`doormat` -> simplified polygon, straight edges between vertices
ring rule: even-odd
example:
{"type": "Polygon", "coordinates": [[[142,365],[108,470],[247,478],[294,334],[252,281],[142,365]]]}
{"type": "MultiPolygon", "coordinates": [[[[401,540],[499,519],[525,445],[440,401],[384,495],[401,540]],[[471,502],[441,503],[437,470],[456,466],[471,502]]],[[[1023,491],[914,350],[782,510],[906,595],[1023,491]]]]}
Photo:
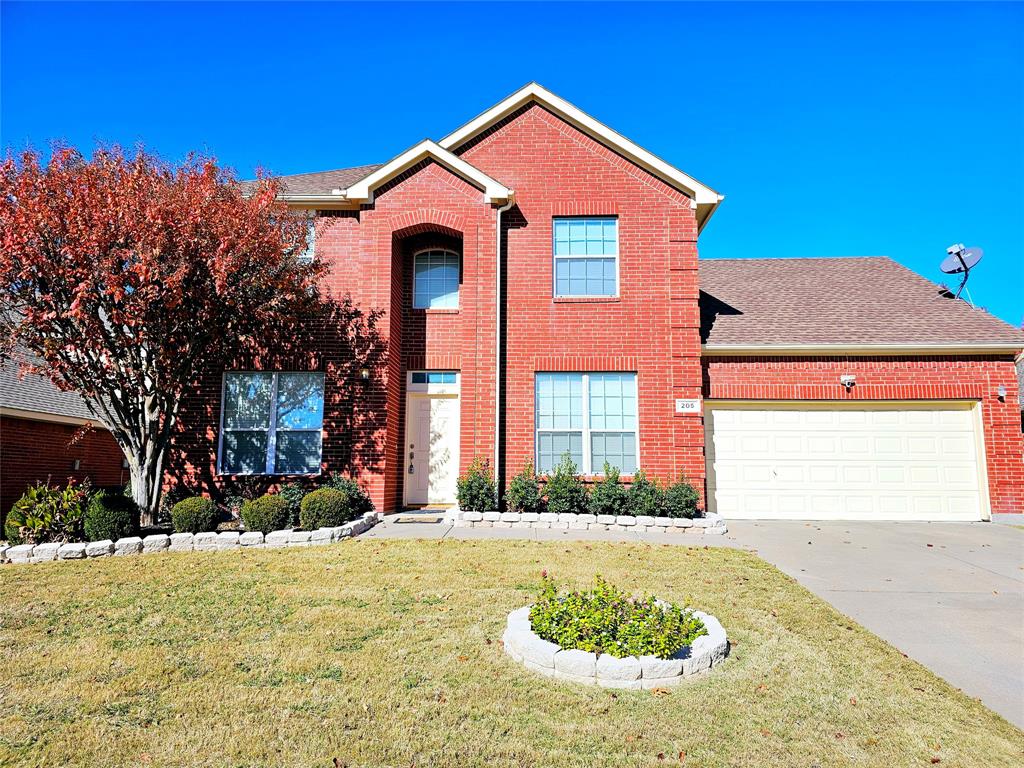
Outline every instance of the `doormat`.
{"type": "Polygon", "coordinates": [[[419,523],[422,524],[434,524],[441,523],[444,519],[444,515],[420,514],[411,514],[409,515],[397,515],[393,522],[397,524],[419,523]]]}

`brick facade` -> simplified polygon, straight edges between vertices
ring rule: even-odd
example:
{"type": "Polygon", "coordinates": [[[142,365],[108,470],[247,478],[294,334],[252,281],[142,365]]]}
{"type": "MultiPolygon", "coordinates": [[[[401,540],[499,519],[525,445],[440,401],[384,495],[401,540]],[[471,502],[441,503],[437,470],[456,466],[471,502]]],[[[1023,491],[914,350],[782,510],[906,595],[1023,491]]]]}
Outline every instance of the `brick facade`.
{"type": "Polygon", "coordinates": [[[80,426],[32,420],[0,415],[0,521],[4,518],[14,503],[31,484],[49,479],[54,484],[65,484],[70,478],[80,483],[87,479],[95,486],[123,486],[129,479],[128,469],[122,469],[123,454],[109,433],[102,429],[91,429],[79,435],[80,426]],[[73,468],[76,459],[80,462],[78,471],[73,468]]]}

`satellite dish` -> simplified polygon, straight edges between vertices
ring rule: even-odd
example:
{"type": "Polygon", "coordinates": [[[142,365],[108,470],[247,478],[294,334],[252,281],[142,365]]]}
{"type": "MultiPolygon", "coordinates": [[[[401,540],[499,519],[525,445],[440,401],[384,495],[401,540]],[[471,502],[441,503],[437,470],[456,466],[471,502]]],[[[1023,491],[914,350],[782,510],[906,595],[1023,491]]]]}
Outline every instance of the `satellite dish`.
{"type": "MultiPolygon", "coordinates": [[[[940,265],[940,270],[947,274],[963,274],[963,278],[957,290],[954,298],[959,298],[962,292],[966,290],[966,285],[970,271],[974,267],[981,261],[983,254],[982,249],[977,247],[965,248],[963,244],[955,244],[947,248],[947,256],[940,265]]],[[[969,302],[973,307],[973,302],[969,302]]],[[[968,300],[970,296],[968,291],[968,300]]]]}

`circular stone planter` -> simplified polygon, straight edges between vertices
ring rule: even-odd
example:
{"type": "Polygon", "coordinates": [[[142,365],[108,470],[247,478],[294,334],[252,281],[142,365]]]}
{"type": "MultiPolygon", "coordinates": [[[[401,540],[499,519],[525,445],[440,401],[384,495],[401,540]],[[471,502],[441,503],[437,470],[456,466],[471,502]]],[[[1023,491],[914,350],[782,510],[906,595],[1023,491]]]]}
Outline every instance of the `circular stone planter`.
{"type": "Polygon", "coordinates": [[[708,633],[697,638],[691,646],[681,649],[672,659],[663,659],[653,656],[615,658],[607,654],[600,655],[580,650],[567,650],[543,639],[533,632],[529,619],[530,605],[509,613],[503,638],[504,649],[507,654],[533,671],[546,676],[583,684],[626,689],[647,689],[675,685],[687,678],[705,673],[724,659],[728,653],[728,641],[724,628],[715,617],[697,610],[692,614],[703,622],[708,633]]]}

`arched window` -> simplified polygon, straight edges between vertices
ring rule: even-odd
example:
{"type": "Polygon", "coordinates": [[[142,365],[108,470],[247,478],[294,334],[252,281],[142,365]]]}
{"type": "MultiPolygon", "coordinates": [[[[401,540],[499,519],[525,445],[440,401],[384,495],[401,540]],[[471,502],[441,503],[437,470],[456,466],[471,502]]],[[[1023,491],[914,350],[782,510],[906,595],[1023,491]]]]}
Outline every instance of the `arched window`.
{"type": "Polygon", "coordinates": [[[413,307],[423,309],[458,309],[459,303],[460,256],[450,250],[430,249],[415,253],[414,258],[413,307]]]}

